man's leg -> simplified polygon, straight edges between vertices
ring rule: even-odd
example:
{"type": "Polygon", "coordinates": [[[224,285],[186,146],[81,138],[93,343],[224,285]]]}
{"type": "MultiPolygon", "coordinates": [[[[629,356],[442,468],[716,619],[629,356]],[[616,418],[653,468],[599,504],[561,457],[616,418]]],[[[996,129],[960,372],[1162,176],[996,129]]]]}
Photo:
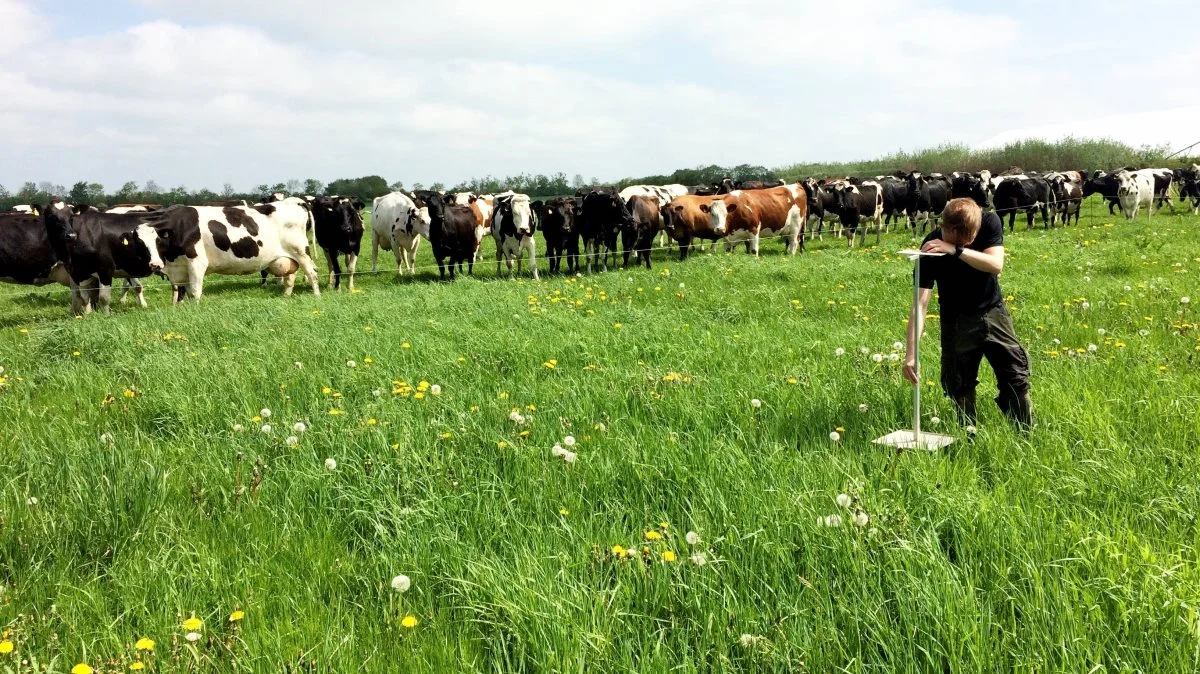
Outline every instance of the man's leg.
{"type": "Polygon", "coordinates": [[[943,318],[941,340],[941,384],[946,394],[954,403],[960,423],[973,426],[976,420],[976,392],[978,369],[984,354],[982,349],[987,330],[980,316],[969,316],[956,319],[943,318]]]}
{"type": "Polygon", "coordinates": [[[1034,420],[1030,392],[1030,368],[1028,355],[1016,336],[1011,316],[1003,305],[986,313],[988,336],[984,349],[985,356],[996,374],[999,393],[996,402],[1001,411],[1022,430],[1027,430],[1034,425],[1034,420]]]}

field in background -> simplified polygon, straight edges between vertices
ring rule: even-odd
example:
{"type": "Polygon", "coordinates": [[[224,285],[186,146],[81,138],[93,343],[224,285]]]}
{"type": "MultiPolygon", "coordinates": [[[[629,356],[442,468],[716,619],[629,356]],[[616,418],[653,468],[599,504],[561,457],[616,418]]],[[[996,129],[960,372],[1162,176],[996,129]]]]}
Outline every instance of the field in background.
{"type": "MultiPolygon", "coordinates": [[[[152,308],[118,307],[110,318],[68,319],[64,295],[0,285],[0,629],[14,651],[0,654],[0,671],[67,671],[79,661],[115,673],[140,658],[161,671],[474,671],[1103,671],[1194,672],[1200,652],[1200,574],[1197,563],[1200,385],[1195,303],[1199,301],[1200,218],[1165,215],[1129,224],[1089,202],[1082,226],[1012,235],[1003,286],[1033,363],[1038,429],[1028,440],[1010,431],[991,404],[995,382],[984,368],[979,439],[938,453],[895,457],[869,440],[904,425],[910,394],[890,356],[903,336],[911,267],[893,253],[913,241],[897,233],[852,252],[830,237],[791,259],[774,240],[757,260],[741,252],[676,261],[659,253],[654,267],[579,278],[501,281],[487,260],[480,277],[446,284],[363,275],[359,292],[285,298],[251,278],[211,278],[203,303],[171,307],[164,288],[148,294],[152,308]],[[550,453],[568,434],[577,441],[572,465],[550,453]],[[388,586],[398,573],[412,578],[407,594],[388,586]],[[151,654],[134,649],[143,636],[157,642],[151,654]],[[817,519],[836,514],[842,526],[820,526],[817,519]]],[[[925,421],[960,436],[947,401],[930,384],[925,421]]],[[[925,342],[926,380],[936,381],[936,320],[925,342]]],[[[425,243],[418,264],[433,263],[425,243]]]]}

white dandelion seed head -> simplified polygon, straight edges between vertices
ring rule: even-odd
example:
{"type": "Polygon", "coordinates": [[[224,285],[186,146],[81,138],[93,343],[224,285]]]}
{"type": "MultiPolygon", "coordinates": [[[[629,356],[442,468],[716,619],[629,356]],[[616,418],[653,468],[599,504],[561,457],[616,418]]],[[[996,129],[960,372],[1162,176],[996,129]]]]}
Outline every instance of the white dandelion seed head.
{"type": "Polygon", "coordinates": [[[881,363],[883,360],[883,355],[879,353],[876,353],[871,356],[872,361],[876,363],[881,363]]]}
{"type": "Polygon", "coordinates": [[[324,464],[327,471],[333,471],[337,469],[337,462],[334,458],[330,457],[325,460],[324,464]]]}
{"type": "Polygon", "coordinates": [[[299,437],[292,435],[294,436],[288,436],[285,441],[288,446],[294,447],[298,446],[299,442],[299,437]]]}
{"type": "Polygon", "coordinates": [[[1058,338],[1055,338],[1051,341],[1056,345],[1062,344],[1058,338]]]}
{"type": "Polygon", "coordinates": [[[897,341],[895,342],[894,342],[892,346],[894,350],[898,351],[904,348],[904,346],[901,342],[897,341]]]}
{"type": "Polygon", "coordinates": [[[244,431],[245,430],[243,425],[239,423],[233,425],[232,430],[235,432],[239,433],[244,431]]]}
{"type": "Polygon", "coordinates": [[[830,440],[836,443],[840,441],[841,437],[839,431],[832,431],[829,435],[830,440]]]}
{"type": "Polygon", "coordinates": [[[688,531],[685,535],[685,541],[690,545],[694,545],[698,544],[700,539],[698,533],[694,531],[688,531]]]}
{"type": "Polygon", "coordinates": [[[34,506],[38,505],[38,499],[34,496],[29,496],[26,501],[28,506],[34,506]]]}
{"type": "Polygon", "coordinates": [[[353,360],[348,360],[345,365],[349,368],[355,368],[357,363],[353,360]]]}
{"type": "Polygon", "coordinates": [[[818,515],[816,518],[816,524],[818,527],[822,527],[826,526],[825,518],[822,516],[818,515]]]}
{"type": "Polygon", "coordinates": [[[866,413],[869,409],[867,404],[863,403],[858,406],[860,413],[866,413]]]}
{"type": "Polygon", "coordinates": [[[866,526],[869,522],[869,517],[866,512],[860,510],[855,514],[854,518],[854,522],[857,527],[861,528],[866,526]]]}
{"type": "Polygon", "coordinates": [[[690,558],[693,564],[699,567],[705,566],[708,562],[705,552],[695,552],[690,558]]]}
{"type": "Polygon", "coordinates": [[[756,409],[761,408],[762,404],[761,400],[755,398],[750,401],[750,406],[756,409]]]}
{"type": "Polygon", "coordinates": [[[1097,330],[1097,334],[1101,336],[1103,336],[1107,333],[1106,329],[1102,328],[1098,328],[1097,330]]]}
{"type": "Polygon", "coordinates": [[[571,447],[575,446],[576,442],[575,438],[569,435],[564,437],[562,444],[566,447],[571,447]]]}
{"type": "Polygon", "coordinates": [[[1180,298],[1180,303],[1185,305],[1189,303],[1190,303],[1190,297],[1186,296],[1184,296],[1180,298]]]}
{"type": "Polygon", "coordinates": [[[679,282],[679,287],[681,290],[685,288],[685,285],[682,281],[680,284],[679,282]]]}
{"type": "Polygon", "coordinates": [[[1089,282],[1091,281],[1091,277],[1087,275],[1086,274],[1083,278],[1083,279],[1085,282],[1089,282]]]}
{"type": "Polygon", "coordinates": [[[263,419],[267,419],[271,417],[272,411],[268,408],[261,409],[259,414],[263,419]]]}
{"type": "Polygon", "coordinates": [[[870,353],[870,350],[867,346],[863,345],[865,346],[860,346],[859,351],[864,355],[870,353]]]}
{"type": "Polygon", "coordinates": [[[1093,344],[1089,344],[1087,347],[1088,352],[1093,352],[1097,351],[1097,345],[1093,344]]]}
{"type": "Polygon", "coordinates": [[[269,424],[264,424],[260,429],[262,433],[266,434],[270,434],[273,430],[271,425],[269,424]]]}
{"type": "Polygon", "coordinates": [[[596,425],[597,430],[602,433],[606,432],[608,430],[607,429],[606,425],[602,422],[601,422],[596,425]]]}
{"type": "Polygon", "coordinates": [[[851,497],[845,493],[839,493],[836,498],[836,501],[839,506],[843,508],[847,508],[851,505],[852,501],[851,497]]]}
{"type": "Polygon", "coordinates": [[[1078,271],[1082,271],[1083,269],[1083,267],[1081,266],[1077,266],[1076,269],[1078,271]]]}
{"type": "Polygon", "coordinates": [[[407,592],[411,586],[411,580],[407,575],[399,574],[392,579],[390,585],[393,590],[399,593],[407,592]]]}
{"type": "Polygon", "coordinates": [[[303,365],[301,361],[296,361],[295,360],[294,365],[297,369],[302,369],[303,365]]]}
{"type": "Polygon", "coordinates": [[[442,391],[441,386],[437,384],[433,384],[430,388],[430,393],[433,395],[440,395],[442,391]]]}
{"type": "Polygon", "coordinates": [[[564,456],[567,451],[560,444],[556,443],[551,450],[552,455],[560,458],[564,456]]]}
{"type": "Polygon", "coordinates": [[[1127,285],[1123,287],[1126,292],[1130,292],[1132,289],[1132,287],[1128,285],[1127,285]]]}
{"type": "Polygon", "coordinates": [[[973,425],[968,425],[965,430],[969,434],[975,434],[977,431],[976,427],[973,425]]]}
{"type": "Polygon", "coordinates": [[[373,396],[377,398],[382,396],[383,392],[381,389],[375,388],[372,392],[373,396]]]}
{"type": "Polygon", "coordinates": [[[934,416],[930,418],[930,423],[932,426],[936,426],[940,424],[940,418],[936,416],[934,416]]]}
{"type": "Polygon", "coordinates": [[[832,514],[825,517],[825,526],[833,528],[840,527],[842,523],[842,517],[837,514],[832,514]]]}
{"type": "Polygon", "coordinates": [[[575,452],[567,451],[563,456],[564,461],[568,464],[573,464],[576,462],[577,456],[575,452]]]}
{"type": "Polygon", "coordinates": [[[753,646],[757,643],[758,637],[747,633],[741,635],[739,641],[742,646],[748,648],[753,646]]]}
{"type": "Polygon", "coordinates": [[[834,352],[835,356],[842,357],[845,353],[845,349],[841,347],[837,347],[834,352]]]}
{"type": "Polygon", "coordinates": [[[1085,301],[1081,303],[1081,307],[1086,310],[1086,309],[1090,309],[1090,302],[1086,301],[1085,301]]]}
{"type": "Polygon", "coordinates": [[[292,428],[294,432],[299,433],[304,433],[307,429],[306,424],[302,421],[298,421],[294,423],[292,428]]]}
{"type": "Polygon", "coordinates": [[[189,632],[185,635],[185,639],[190,642],[195,642],[201,639],[201,635],[197,632],[189,632]]]}
{"type": "Polygon", "coordinates": [[[99,442],[102,444],[114,444],[114,436],[110,433],[106,432],[99,435],[99,442]]]}
{"type": "Polygon", "coordinates": [[[1138,333],[1140,337],[1145,337],[1149,335],[1149,331],[1145,329],[1141,329],[1138,333]]]}
{"type": "Polygon", "coordinates": [[[525,420],[523,416],[519,412],[514,410],[514,411],[510,413],[509,417],[512,422],[519,424],[523,424],[525,420]]]}
{"type": "Polygon", "coordinates": [[[889,354],[888,358],[890,362],[897,362],[900,360],[900,356],[898,353],[892,352],[894,353],[889,354]]]}

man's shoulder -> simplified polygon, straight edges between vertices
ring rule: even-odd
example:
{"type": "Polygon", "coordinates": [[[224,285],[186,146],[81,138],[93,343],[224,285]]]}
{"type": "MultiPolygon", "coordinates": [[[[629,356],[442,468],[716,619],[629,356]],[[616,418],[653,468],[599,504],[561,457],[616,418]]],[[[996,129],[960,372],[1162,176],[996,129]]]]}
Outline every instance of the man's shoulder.
{"type": "Polygon", "coordinates": [[[981,222],[980,230],[975,240],[983,245],[982,249],[1003,245],[1003,238],[1004,231],[1002,219],[994,211],[984,212],[981,222]]]}
{"type": "Polygon", "coordinates": [[[940,240],[942,237],[942,231],[940,227],[934,229],[923,239],[922,244],[926,243],[933,240],[940,240]]]}

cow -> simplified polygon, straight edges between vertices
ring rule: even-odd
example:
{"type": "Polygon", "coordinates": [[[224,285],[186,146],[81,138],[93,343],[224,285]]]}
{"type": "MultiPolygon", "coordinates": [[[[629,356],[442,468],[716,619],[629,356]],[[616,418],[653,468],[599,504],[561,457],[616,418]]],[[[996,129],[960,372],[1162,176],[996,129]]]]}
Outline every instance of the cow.
{"type": "Polygon", "coordinates": [[[695,185],[687,187],[687,195],[706,196],[716,195],[720,189],[719,185],[714,184],[710,185],[695,185]]]}
{"type": "Polygon", "coordinates": [[[1200,215],[1200,164],[1192,164],[1189,168],[1181,169],[1180,174],[1179,202],[1186,204],[1191,198],[1191,206],[1193,211],[1193,215],[1200,215]]]}
{"type": "Polygon", "coordinates": [[[412,198],[401,192],[393,192],[373,200],[372,215],[372,250],[371,254],[372,272],[377,272],[378,251],[381,247],[393,251],[397,264],[396,275],[403,275],[406,266],[410,275],[415,275],[415,257],[421,238],[429,238],[429,219],[427,207],[418,208],[412,198]]]}
{"type": "Polygon", "coordinates": [[[340,266],[339,256],[345,254],[348,274],[348,289],[354,291],[354,277],[364,229],[361,211],[366,205],[357,198],[334,196],[321,196],[313,199],[308,205],[312,215],[317,246],[323,250],[329,265],[329,284],[335,290],[340,289],[342,270],[340,266]]]}
{"type": "Polygon", "coordinates": [[[576,217],[579,211],[576,198],[555,198],[549,202],[535,201],[530,205],[538,220],[546,246],[546,256],[550,273],[560,273],[563,259],[567,259],[567,272],[573,274],[578,272],[579,236],[576,226],[576,217]]]}
{"type": "Polygon", "coordinates": [[[476,240],[472,261],[477,261],[484,236],[491,236],[491,223],[496,197],[492,195],[479,196],[471,193],[459,193],[446,197],[452,205],[468,207],[472,212],[476,220],[475,236],[476,240]]]}
{"type": "Polygon", "coordinates": [[[513,259],[517,258],[516,275],[521,274],[522,253],[528,253],[533,280],[539,280],[536,259],[536,241],[533,234],[537,230],[535,215],[532,210],[529,196],[524,194],[511,193],[497,196],[491,223],[491,234],[496,242],[497,276],[499,276],[501,260],[506,263],[511,278],[513,274],[513,259]]]}
{"type": "MultiPolygon", "coordinates": [[[[649,196],[655,198],[658,203],[656,210],[664,206],[676,197],[685,195],[689,193],[689,188],[679,184],[669,184],[664,186],[642,185],[635,185],[626,187],[619,192],[620,198],[628,204],[630,199],[634,196],[649,196]]],[[[664,230],[660,230],[661,234],[659,242],[659,247],[669,247],[670,239],[664,230]]]]}
{"type": "Polygon", "coordinates": [[[761,236],[764,232],[768,235],[778,234],[785,236],[788,254],[794,255],[803,248],[803,240],[808,204],[807,193],[801,185],[788,185],[769,189],[751,190],[736,190],[727,195],[714,199],[707,205],[701,204],[701,210],[707,210],[711,219],[713,231],[724,237],[727,251],[740,241],[748,241],[755,256],[759,257],[761,236]]]}
{"type": "Polygon", "coordinates": [[[836,209],[836,200],[831,187],[827,187],[826,181],[809,178],[802,183],[808,198],[807,211],[807,227],[816,229],[817,237],[822,240],[825,221],[841,226],[836,209]]]}
{"type": "Polygon", "coordinates": [[[36,205],[21,204],[15,205],[10,209],[9,213],[16,214],[20,214],[38,216],[41,214],[39,206],[36,205]]]}
{"type": "Polygon", "coordinates": [[[841,225],[848,231],[848,246],[853,248],[859,224],[863,222],[875,222],[876,244],[878,245],[881,237],[883,208],[883,187],[875,181],[862,181],[857,185],[839,181],[832,186],[836,209],[841,225]]]}
{"type": "Polygon", "coordinates": [[[1084,199],[1093,194],[1099,194],[1108,204],[1109,214],[1113,215],[1119,203],[1118,190],[1119,186],[1115,175],[1101,170],[1096,170],[1090,179],[1086,180],[1082,186],[1082,195],[1084,199]]]}
{"type": "Polygon", "coordinates": [[[1155,190],[1155,182],[1152,170],[1145,170],[1141,171],[1119,171],[1115,177],[1118,184],[1118,198],[1122,213],[1128,221],[1135,219],[1139,209],[1143,204],[1147,207],[1149,215],[1153,215],[1154,210],[1155,190]]]}
{"type": "Polygon", "coordinates": [[[428,199],[432,196],[440,196],[447,199],[451,202],[455,202],[453,198],[448,197],[441,192],[433,190],[414,190],[406,195],[414,202],[418,208],[425,207],[428,199]]]}
{"type": "Polygon", "coordinates": [[[970,198],[981,208],[987,208],[989,200],[989,182],[982,175],[963,172],[956,172],[951,179],[951,198],[970,198]]]}
{"type": "Polygon", "coordinates": [[[1147,175],[1152,179],[1154,186],[1154,211],[1161,210],[1165,204],[1169,206],[1174,214],[1177,211],[1171,199],[1171,188],[1174,183],[1175,176],[1173,171],[1169,169],[1159,168],[1147,168],[1136,172],[1147,175]]]}
{"type": "Polygon", "coordinates": [[[702,210],[702,206],[711,207],[714,195],[686,195],[677,198],[660,210],[664,227],[680,247],[680,261],[685,260],[695,239],[711,240],[710,253],[715,252],[717,239],[722,237],[714,230],[708,210],[702,210]]]}
{"type": "Polygon", "coordinates": [[[162,210],[162,206],[157,204],[120,204],[104,209],[105,213],[115,214],[138,213],[143,213],[162,210]]]}
{"type": "MultiPolygon", "coordinates": [[[[430,220],[429,229],[429,238],[432,250],[438,265],[440,278],[445,279],[447,266],[451,282],[455,279],[455,265],[467,264],[469,275],[473,275],[473,266],[479,247],[477,211],[470,206],[447,204],[446,199],[438,195],[432,195],[426,200],[430,220]]],[[[479,203],[478,198],[471,205],[479,203]]]]}
{"type": "Polygon", "coordinates": [[[308,237],[311,215],[305,205],[288,200],[273,203],[238,207],[174,206],[158,214],[149,223],[161,232],[158,245],[167,277],[175,288],[173,303],[178,303],[187,295],[198,301],[202,298],[204,278],[209,273],[241,275],[265,271],[282,278],[285,297],[292,294],[297,269],[302,270],[315,295],[320,295],[319,280],[312,260],[308,237]]]}
{"type": "Polygon", "coordinates": [[[590,274],[596,265],[606,271],[610,254],[615,262],[617,253],[617,239],[620,234],[624,247],[625,266],[627,266],[633,243],[633,221],[626,204],[615,190],[593,190],[583,197],[580,214],[577,221],[582,239],[587,270],[590,274]]]}
{"type": "Polygon", "coordinates": [[[62,262],[51,245],[48,232],[38,208],[39,215],[28,213],[12,213],[0,214],[0,280],[26,285],[42,286],[51,283],[59,283],[71,287],[71,279],[66,267],[62,262]]]}
{"type": "Polygon", "coordinates": [[[1027,228],[1032,228],[1035,212],[1040,210],[1045,228],[1050,226],[1049,211],[1053,204],[1053,195],[1048,181],[1043,178],[1020,175],[1020,176],[1001,176],[993,194],[994,209],[1002,221],[1007,215],[1010,233],[1013,231],[1017,211],[1024,211],[1027,216],[1027,228]]]}
{"type": "Polygon", "coordinates": [[[902,216],[906,217],[909,198],[908,183],[905,177],[890,175],[877,176],[875,181],[879,184],[882,191],[884,224],[889,232],[893,221],[899,222],[902,216]]]}
{"type": "Polygon", "coordinates": [[[162,272],[164,267],[157,245],[163,234],[147,223],[152,217],[147,213],[113,214],[81,209],[76,214],[67,208],[51,208],[44,212],[43,219],[50,243],[71,278],[71,315],[90,312],[94,305],[106,314],[110,313],[113,278],[125,278],[125,287],[120,298],[122,302],[132,288],[141,307],[146,307],[143,288],[138,279],[162,272]]]}
{"type": "Polygon", "coordinates": [[[1070,217],[1074,215],[1076,225],[1078,224],[1083,196],[1081,184],[1072,180],[1070,176],[1064,173],[1054,173],[1049,180],[1053,200],[1052,225],[1060,216],[1065,227],[1069,223],[1070,217]]]}
{"type": "Polygon", "coordinates": [[[951,186],[950,181],[940,174],[931,174],[925,177],[919,172],[912,172],[906,177],[908,188],[908,213],[913,229],[920,222],[921,232],[925,232],[926,224],[932,220],[931,227],[936,227],[941,214],[951,197],[951,186]]]}
{"type": "Polygon", "coordinates": [[[663,230],[661,210],[665,205],[656,197],[644,195],[634,195],[628,201],[626,206],[632,217],[634,233],[634,249],[636,253],[636,265],[644,263],[647,269],[651,269],[651,250],[655,234],[663,230]]]}

